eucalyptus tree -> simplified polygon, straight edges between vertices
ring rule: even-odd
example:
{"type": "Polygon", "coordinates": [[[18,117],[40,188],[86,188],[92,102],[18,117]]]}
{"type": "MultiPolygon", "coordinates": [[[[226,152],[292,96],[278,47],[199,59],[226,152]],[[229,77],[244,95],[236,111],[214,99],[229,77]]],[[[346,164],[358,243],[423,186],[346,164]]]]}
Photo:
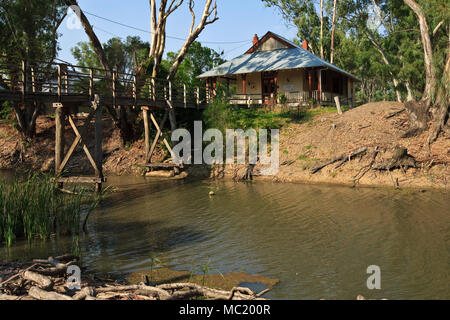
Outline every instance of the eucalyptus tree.
{"type": "MultiPolygon", "coordinates": [[[[14,77],[22,60],[32,61],[44,70],[50,70],[51,66],[50,64],[56,56],[59,50],[58,41],[59,34],[57,30],[64,19],[66,14],[65,7],[63,1],[57,0],[50,1],[46,0],[2,0],[0,3],[0,59],[8,69],[0,77],[0,85],[7,90],[15,81],[5,81],[4,77],[14,77]]],[[[13,107],[17,120],[20,131],[28,138],[33,137],[35,133],[36,121],[40,111],[40,106],[34,103],[12,103],[6,102],[13,107]]]]}
{"type": "Polygon", "coordinates": [[[412,102],[406,105],[411,125],[411,128],[407,135],[414,135],[420,133],[428,128],[428,122],[430,118],[433,122],[432,129],[427,140],[429,151],[431,153],[430,144],[436,140],[443,129],[449,133],[449,120],[450,60],[450,16],[447,0],[430,0],[424,1],[404,0],[404,2],[414,13],[417,18],[417,23],[420,29],[420,33],[424,54],[424,62],[426,79],[424,91],[421,99],[418,103],[412,102]]]}
{"type": "MultiPolygon", "coordinates": [[[[205,0],[203,11],[199,20],[196,14],[194,0],[161,0],[158,2],[154,0],[149,1],[151,15],[150,28],[151,37],[149,55],[135,69],[136,76],[139,82],[143,77],[147,77],[149,69],[152,69],[151,76],[153,79],[160,77],[161,65],[166,46],[166,41],[167,37],[166,30],[168,18],[186,2],[187,6],[192,18],[190,25],[185,26],[189,32],[187,37],[169,69],[167,76],[167,80],[173,80],[190,47],[204,30],[206,26],[215,22],[219,19],[216,0],[205,0]]],[[[110,75],[112,68],[109,62],[105,51],[101,43],[95,33],[89,21],[83,11],[79,6],[77,0],[64,0],[67,6],[77,6],[81,23],[90,40],[93,50],[98,56],[100,62],[105,70],[107,75],[110,75]]],[[[116,111],[111,108],[108,108],[109,113],[111,114],[117,127],[122,131],[122,137],[126,141],[131,138],[125,131],[130,131],[129,125],[124,119],[126,119],[126,109],[118,106],[116,111]]],[[[174,110],[171,107],[170,119],[172,130],[176,129],[176,122],[174,110]]]]}

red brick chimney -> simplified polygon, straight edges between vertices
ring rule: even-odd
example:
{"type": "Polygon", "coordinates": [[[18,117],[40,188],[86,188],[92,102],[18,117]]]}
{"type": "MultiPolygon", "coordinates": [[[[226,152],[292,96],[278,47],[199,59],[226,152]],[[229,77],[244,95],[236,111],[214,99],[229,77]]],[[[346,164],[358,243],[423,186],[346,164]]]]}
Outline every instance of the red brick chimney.
{"type": "Polygon", "coordinates": [[[307,40],[304,40],[302,45],[303,49],[308,50],[308,44],[307,40]]]}
{"type": "Polygon", "coordinates": [[[259,41],[258,35],[256,34],[255,33],[253,40],[253,44],[254,46],[258,45],[259,41]]]}

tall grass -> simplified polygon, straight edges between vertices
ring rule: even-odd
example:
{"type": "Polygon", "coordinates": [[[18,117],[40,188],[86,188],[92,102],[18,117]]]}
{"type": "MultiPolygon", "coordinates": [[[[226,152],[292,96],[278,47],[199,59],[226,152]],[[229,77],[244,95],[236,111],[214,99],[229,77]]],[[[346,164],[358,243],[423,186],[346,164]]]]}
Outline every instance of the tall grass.
{"type": "MultiPolygon", "coordinates": [[[[80,230],[80,221],[85,202],[91,201],[84,192],[77,193],[73,195],[69,195],[63,194],[56,188],[55,181],[52,176],[37,174],[32,174],[24,178],[16,178],[12,183],[0,182],[0,243],[5,242],[7,246],[11,246],[15,239],[21,238],[25,238],[29,240],[36,239],[47,239],[54,234],[59,235],[71,235],[78,238],[80,230]]],[[[94,199],[93,203],[97,203],[94,199]]]]}

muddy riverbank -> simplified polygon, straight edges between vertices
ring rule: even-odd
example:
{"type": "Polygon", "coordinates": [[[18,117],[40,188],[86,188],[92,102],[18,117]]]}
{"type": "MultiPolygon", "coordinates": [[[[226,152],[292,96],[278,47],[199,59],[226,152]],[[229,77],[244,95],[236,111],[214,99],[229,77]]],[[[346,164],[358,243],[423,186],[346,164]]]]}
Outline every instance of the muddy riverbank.
{"type": "MultiPolygon", "coordinates": [[[[267,181],[284,182],[319,183],[347,185],[383,186],[406,188],[449,189],[450,138],[443,132],[437,141],[432,145],[430,153],[425,143],[428,133],[412,138],[401,138],[408,128],[408,119],[405,113],[403,104],[394,102],[381,102],[364,105],[346,112],[341,116],[334,113],[319,114],[311,119],[293,120],[285,124],[280,133],[280,168],[276,175],[258,178],[259,166],[254,169],[255,178],[267,181]],[[395,167],[390,170],[372,170],[389,161],[397,147],[403,147],[414,160],[414,168],[395,167]],[[366,151],[344,162],[334,163],[315,173],[310,173],[316,166],[336,157],[348,155],[364,147],[366,151]]],[[[4,169],[52,171],[54,166],[54,120],[47,116],[39,117],[37,138],[31,142],[23,142],[17,132],[4,122],[0,126],[0,168],[4,169]]],[[[144,144],[142,139],[125,146],[120,145],[119,133],[113,126],[111,121],[105,119],[104,144],[104,174],[109,175],[139,175],[143,174],[144,152],[144,144]]],[[[221,178],[239,180],[245,172],[246,166],[231,165],[223,167],[197,166],[190,166],[187,170],[191,176],[196,177],[217,179],[221,178]]],[[[89,174],[90,164],[80,148],[69,162],[67,167],[72,173],[89,174]]],[[[166,156],[166,152],[159,146],[154,161],[162,161],[166,156]]],[[[69,129],[65,140],[73,139],[69,129]]]]}

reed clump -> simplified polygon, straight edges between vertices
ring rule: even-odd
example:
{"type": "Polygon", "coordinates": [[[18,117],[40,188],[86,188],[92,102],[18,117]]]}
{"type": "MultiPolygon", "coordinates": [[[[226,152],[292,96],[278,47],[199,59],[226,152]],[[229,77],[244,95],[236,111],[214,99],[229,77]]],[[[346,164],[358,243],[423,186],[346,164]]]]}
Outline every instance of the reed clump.
{"type": "Polygon", "coordinates": [[[41,174],[31,174],[23,178],[17,178],[10,182],[0,181],[0,243],[4,242],[7,246],[11,246],[15,240],[25,238],[29,240],[36,239],[46,240],[53,235],[71,235],[78,238],[80,230],[80,221],[82,214],[92,210],[94,206],[88,202],[97,203],[99,202],[91,199],[86,192],[80,191],[70,195],[63,194],[56,187],[56,183],[54,178],[50,176],[41,174]]]}

